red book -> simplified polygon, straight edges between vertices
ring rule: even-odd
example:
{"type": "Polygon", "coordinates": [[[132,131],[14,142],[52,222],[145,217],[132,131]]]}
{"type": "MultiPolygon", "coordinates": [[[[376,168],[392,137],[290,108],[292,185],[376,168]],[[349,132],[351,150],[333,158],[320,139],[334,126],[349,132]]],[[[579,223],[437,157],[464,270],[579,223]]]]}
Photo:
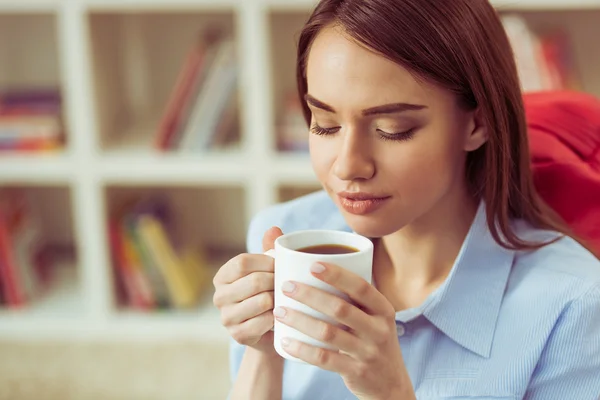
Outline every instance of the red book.
{"type": "Polygon", "coordinates": [[[6,304],[11,307],[20,307],[26,303],[25,294],[18,275],[18,267],[16,264],[14,250],[12,245],[11,230],[11,212],[10,207],[6,207],[6,204],[0,204],[0,279],[6,304]]]}
{"type": "Polygon", "coordinates": [[[125,291],[127,296],[128,304],[137,309],[147,310],[153,308],[153,302],[147,289],[142,281],[138,271],[130,263],[125,250],[124,245],[125,239],[119,222],[115,220],[110,220],[109,225],[109,237],[111,248],[111,253],[115,267],[115,271],[122,280],[125,291]]]}

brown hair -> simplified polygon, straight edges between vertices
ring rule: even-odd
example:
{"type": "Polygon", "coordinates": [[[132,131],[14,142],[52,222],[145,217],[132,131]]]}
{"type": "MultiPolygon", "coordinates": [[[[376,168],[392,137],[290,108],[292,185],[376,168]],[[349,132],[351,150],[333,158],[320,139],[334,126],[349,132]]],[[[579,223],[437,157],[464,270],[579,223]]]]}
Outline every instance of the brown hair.
{"type": "Polygon", "coordinates": [[[487,143],[467,156],[467,179],[474,196],[485,201],[489,228],[494,238],[501,246],[512,249],[536,249],[548,244],[525,242],[510,227],[510,219],[521,218],[537,228],[551,230],[574,236],[560,218],[537,194],[533,184],[524,107],[516,65],[509,41],[496,11],[487,0],[320,0],[300,34],[297,63],[297,78],[298,90],[306,121],[310,125],[311,113],[303,97],[307,92],[306,67],[311,45],[318,34],[325,26],[336,25],[358,43],[405,67],[417,77],[433,83],[454,93],[461,104],[469,110],[478,109],[484,123],[488,127],[489,137],[487,143]]]}

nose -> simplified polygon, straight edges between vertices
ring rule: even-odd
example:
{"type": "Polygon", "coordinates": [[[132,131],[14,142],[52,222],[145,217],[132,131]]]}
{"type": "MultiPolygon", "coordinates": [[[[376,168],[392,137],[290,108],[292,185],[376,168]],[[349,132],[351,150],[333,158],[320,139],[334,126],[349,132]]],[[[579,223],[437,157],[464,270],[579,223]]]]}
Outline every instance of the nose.
{"type": "Polygon", "coordinates": [[[333,166],[333,174],[342,181],[366,180],[371,179],[375,174],[375,166],[371,151],[371,146],[368,139],[358,131],[354,129],[349,129],[341,138],[340,148],[333,166]]]}

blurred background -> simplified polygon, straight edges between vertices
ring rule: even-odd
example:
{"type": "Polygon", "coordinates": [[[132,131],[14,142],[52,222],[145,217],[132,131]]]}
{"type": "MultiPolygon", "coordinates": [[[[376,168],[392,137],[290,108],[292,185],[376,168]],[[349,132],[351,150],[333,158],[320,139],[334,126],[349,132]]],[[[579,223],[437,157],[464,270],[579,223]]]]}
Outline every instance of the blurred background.
{"type": "MultiPolygon", "coordinates": [[[[212,304],[212,277],[222,263],[245,249],[245,233],[251,216],[266,207],[319,189],[307,157],[307,131],[295,95],[295,40],[315,1],[305,0],[0,0],[0,399],[224,399],[228,390],[227,335],[212,304]]],[[[513,44],[524,91],[571,88],[600,96],[600,0],[495,0],[513,44]]]]}

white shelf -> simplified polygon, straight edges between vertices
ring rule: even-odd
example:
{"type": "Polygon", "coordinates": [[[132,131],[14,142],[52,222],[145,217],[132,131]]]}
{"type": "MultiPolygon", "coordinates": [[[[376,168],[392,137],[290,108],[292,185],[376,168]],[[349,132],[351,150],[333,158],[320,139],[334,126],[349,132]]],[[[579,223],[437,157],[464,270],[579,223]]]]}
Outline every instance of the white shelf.
{"type": "Polygon", "coordinates": [[[72,182],[76,171],[73,168],[73,159],[62,152],[43,155],[27,154],[20,155],[16,154],[2,154],[0,157],[0,182],[5,184],[7,183],[48,184],[60,184],[72,182]]]}
{"type": "Polygon", "coordinates": [[[73,340],[129,340],[133,339],[137,341],[168,340],[179,340],[212,341],[224,343],[228,341],[228,334],[225,328],[221,325],[218,310],[212,307],[184,313],[178,312],[143,314],[137,313],[119,312],[106,321],[99,321],[84,315],[76,318],[70,317],[29,315],[15,316],[0,315],[2,322],[0,326],[0,339],[8,339],[17,337],[21,340],[48,340],[69,338],[73,340]]]}
{"type": "Polygon", "coordinates": [[[220,315],[217,309],[210,304],[207,304],[195,311],[171,311],[167,312],[139,313],[122,311],[117,313],[109,323],[114,326],[111,330],[116,332],[118,337],[129,336],[145,339],[155,339],[174,336],[179,338],[188,337],[193,339],[226,341],[228,337],[227,330],[220,324],[220,315]]]}
{"type": "Polygon", "coordinates": [[[100,178],[103,183],[119,184],[126,183],[178,185],[183,184],[202,184],[221,185],[244,184],[251,172],[245,163],[239,161],[245,159],[237,154],[209,154],[194,156],[186,156],[163,154],[135,154],[131,155],[108,155],[102,158],[99,169],[100,178]]]}
{"type": "MultiPolygon", "coordinates": [[[[0,61],[0,84],[60,84],[66,110],[67,150],[58,154],[32,155],[0,154],[0,186],[60,186],[55,190],[33,190],[44,205],[52,231],[65,232],[77,241],[79,269],[77,282],[67,282],[27,309],[19,311],[0,310],[0,337],[107,339],[135,338],[141,340],[188,338],[199,340],[228,340],[217,311],[207,301],[197,310],[182,312],[155,312],[147,314],[114,309],[110,277],[111,264],[106,227],[106,212],[124,197],[152,191],[166,192],[183,220],[182,234],[195,240],[241,248],[245,239],[244,226],[255,213],[279,200],[320,188],[306,153],[278,153],[273,149],[278,112],[288,93],[295,89],[293,40],[317,0],[0,0],[3,40],[13,44],[11,53],[0,61]],[[193,154],[154,151],[151,140],[186,53],[200,27],[217,24],[237,40],[239,63],[243,66],[239,85],[241,142],[230,149],[193,154]]],[[[521,12],[536,27],[563,25],[574,41],[573,48],[586,90],[600,96],[600,56],[594,38],[600,37],[600,0],[491,0],[500,12],[521,12]]]]}
{"type": "Polygon", "coordinates": [[[61,0],[26,0],[18,1],[4,0],[0,0],[0,12],[5,13],[30,13],[49,12],[54,11],[58,9],[62,2],[61,0]]]}
{"type": "Polygon", "coordinates": [[[313,0],[293,0],[289,1],[285,0],[260,0],[264,5],[267,8],[273,11],[300,12],[305,12],[309,11],[314,8],[317,2],[313,0]]]}
{"type": "Polygon", "coordinates": [[[281,153],[274,156],[270,163],[270,164],[275,166],[272,170],[274,183],[278,185],[286,185],[295,184],[304,186],[318,184],[316,177],[312,169],[308,154],[281,153]]]}
{"type": "Polygon", "coordinates": [[[19,336],[23,335],[44,333],[45,327],[49,325],[75,324],[87,317],[85,305],[82,301],[83,297],[76,274],[76,268],[72,265],[62,265],[57,267],[56,273],[61,275],[56,277],[48,291],[24,307],[16,309],[10,309],[4,308],[0,309],[0,337],[19,336]]]}
{"type": "Polygon", "coordinates": [[[93,319],[86,311],[81,290],[72,265],[67,269],[61,269],[55,283],[49,292],[26,307],[19,309],[0,309],[0,338],[18,337],[24,339],[45,339],[70,337],[84,339],[119,339],[162,340],[166,338],[186,338],[197,340],[227,341],[227,333],[220,323],[219,312],[209,303],[213,293],[209,288],[197,309],[187,310],[141,312],[117,310],[106,320],[93,319]]]}

